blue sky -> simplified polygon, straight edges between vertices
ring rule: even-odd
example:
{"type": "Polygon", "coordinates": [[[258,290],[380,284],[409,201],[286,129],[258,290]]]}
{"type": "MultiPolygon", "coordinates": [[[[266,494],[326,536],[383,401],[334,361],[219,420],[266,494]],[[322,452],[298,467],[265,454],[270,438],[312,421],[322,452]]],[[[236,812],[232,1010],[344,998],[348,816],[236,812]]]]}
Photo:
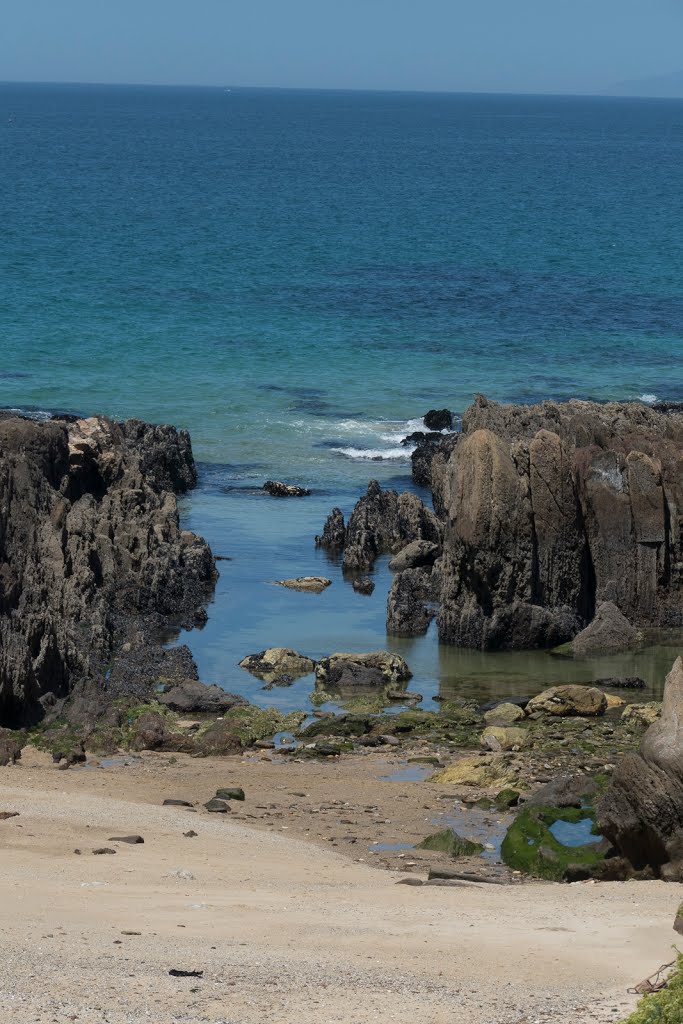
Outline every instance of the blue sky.
{"type": "Polygon", "coordinates": [[[683,0],[270,0],[4,0],[0,8],[0,80],[113,82],[339,88],[598,93],[621,81],[669,73],[683,68],[683,0]]]}

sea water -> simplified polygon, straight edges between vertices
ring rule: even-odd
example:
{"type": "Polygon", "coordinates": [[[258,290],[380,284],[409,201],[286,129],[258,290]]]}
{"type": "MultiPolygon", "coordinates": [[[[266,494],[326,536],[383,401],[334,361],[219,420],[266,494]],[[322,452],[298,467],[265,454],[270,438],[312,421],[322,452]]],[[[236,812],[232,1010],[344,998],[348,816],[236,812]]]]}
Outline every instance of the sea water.
{"type": "Polygon", "coordinates": [[[535,401],[545,398],[682,399],[683,102],[660,100],[0,84],[1,265],[0,292],[0,404],[43,416],[56,409],[169,422],[190,429],[200,472],[199,489],[181,501],[182,518],[226,557],[206,628],[181,636],[195,652],[202,678],[283,708],[306,705],[311,679],[267,693],[236,664],[246,654],[279,644],[312,654],[390,647],[408,657],[420,692],[490,696],[525,693],[550,682],[639,673],[657,693],[676,646],[579,666],[540,654],[485,655],[439,647],[433,631],[416,641],[388,641],[383,625],[390,572],[380,559],[372,597],[358,596],[312,542],[333,504],[349,511],[371,477],[399,489],[410,487],[409,451],[399,443],[431,406],[462,412],[477,391],[501,401],[535,401]],[[334,583],[320,596],[275,587],[274,579],[309,573],[329,575],[334,583]],[[271,477],[310,486],[312,497],[284,502],[258,490],[271,477]]]}

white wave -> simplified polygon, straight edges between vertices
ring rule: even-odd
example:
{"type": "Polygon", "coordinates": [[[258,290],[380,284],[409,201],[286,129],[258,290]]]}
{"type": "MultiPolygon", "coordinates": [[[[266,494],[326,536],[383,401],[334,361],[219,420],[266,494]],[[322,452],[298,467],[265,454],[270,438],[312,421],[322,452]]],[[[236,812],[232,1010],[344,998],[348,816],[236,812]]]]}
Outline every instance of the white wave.
{"type": "Polygon", "coordinates": [[[358,448],[352,446],[348,447],[343,447],[331,448],[330,451],[350,459],[369,461],[408,461],[410,452],[409,449],[403,447],[384,449],[358,448]]]}
{"type": "Polygon", "coordinates": [[[654,404],[657,400],[657,395],[649,393],[645,393],[639,396],[641,401],[645,403],[650,405],[654,404]]]}
{"type": "Polygon", "coordinates": [[[49,421],[52,417],[52,413],[44,410],[28,410],[20,408],[10,408],[6,411],[31,419],[42,422],[49,421]]]}

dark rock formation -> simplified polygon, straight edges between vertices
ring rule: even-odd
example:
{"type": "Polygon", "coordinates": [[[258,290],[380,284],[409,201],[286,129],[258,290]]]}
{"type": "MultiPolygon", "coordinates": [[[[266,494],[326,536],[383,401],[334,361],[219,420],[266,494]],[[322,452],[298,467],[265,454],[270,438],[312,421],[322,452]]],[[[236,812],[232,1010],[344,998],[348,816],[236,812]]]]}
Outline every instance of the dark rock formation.
{"type": "Polygon", "coordinates": [[[665,414],[635,403],[602,405],[579,401],[528,406],[501,406],[480,397],[463,417],[462,433],[443,472],[431,468],[435,508],[446,508],[448,516],[444,543],[442,604],[438,622],[441,640],[470,647],[499,648],[555,646],[571,639],[593,616],[597,606],[610,601],[635,625],[683,625],[683,416],[673,412],[665,414]]]}
{"type": "Polygon", "coordinates": [[[443,489],[443,477],[448,460],[460,437],[460,434],[434,435],[426,435],[419,441],[411,456],[412,470],[412,477],[415,485],[432,489],[435,509],[440,515],[444,508],[444,504],[437,499],[443,489]]]}
{"type": "Polygon", "coordinates": [[[446,409],[440,410],[431,410],[427,412],[423,418],[424,425],[431,431],[451,430],[453,423],[453,415],[450,410],[446,409]]]}
{"type": "Polygon", "coordinates": [[[352,586],[355,592],[365,595],[369,595],[372,594],[375,588],[375,583],[368,577],[360,577],[353,580],[352,586]]]}
{"type": "MultiPolygon", "coordinates": [[[[345,572],[357,572],[371,569],[378,555],[385,553],[396,553],[413,540],[428,540],[438,545],[441,541],[441,527],[437,518],[414,493],[405,492],[400,495],[394,490],[382,490],[378,482],[373,480],[368,485],[367,495],[361,498],[356,505],[344,532],[344,545],[343,568],[345,572]]],[[[340,513],[336,508],[325,525],[323,537],[315,539],[323,544],[326,536],[338,535],[340,513]]]]}
{"type": "Polygon", "coordinates": [[[411,542],[402,549],[389,561],[389,568],[393,571],[399,572],[410,568],[431,567],[442,552],[439,544],[424,540],[416,540],[411,542]]]}
{"type": "Polygon", "coordinates": [[[609,786],[597,808],[597,823],[599,831],[613,843],[618,852],[637,870],[649,868],[666,880],[683,881],[683,660],[679,656],[666,680],[661,718],[646,731],[638,754],[628,754],[618,763],[609,786]]]}
{"type": "Polygon", "coordinates": [[[316,546],[321,547],[327,550],[332,554],[340,552],[344,548],[345,534],[345,526],[344,517],[341,510],[337,507],[335,507],[325,522],[322,535],[316,535],[315,540],[316,546]]]}
{"type": "Polygon", "coordinates": [[[389,635],[409,637],[423,635],[426,631],[436,612],[425,603],[433,596],[433,585],[431,573],[420,567],[404,569],[395,576],[388,595],[386,628],[389,635]]]}
{"type": "Polygon", "coordinates": [[[216,578],[213,558],[207,544],[190,532],[180,530],[175,495],[163,487],[170,482],[181,490],[192,483],[194,470],[188,436],[166,427],[146,427],[133,421],[123,425],[101,418],[40,423],[15,416],[0,416],[0,722],[13,727],[33,723],[77,685],[93,684],[100,692],[108,688],[105,670],[121,641],[151,628],[155,632],[170,619],[185,620],[205,601],[216,578]]]}
{"type": "Polygon", "coordinates": [[[384,651],[365,653],[336,653],[318,662],[316,666],[316,687],[325,689],[334,690],[376,689],[404,682],[411,678],[412,674],[406,662],[401,656],[384,651]]]}
{"type": "Polygon", "coordinates": [[[309,496],[312,491],[298,485],[287,484],[280,481],[267,481],[263,486],[263,490],[275,497],[294,497],[309,496]]]}
{"type": "Polygon", "coordinates": [[[194,712],[222,714],[237,706],[244,706],[248,704],[245,698],[239,695],[227,692],[216,685],[208,685],[192,679],[184,679],[167,688],[165,692],[157,696],[157,700],[164,706],[181,713],[194,712]]]}
{"type": "Polygon", "coordinates": [[[629,689],[646,689],[646,683],[641,677],[607,677],[595,680],[594,685],[598,688],[602,689],[606,687],[608,688],[629,689]]]}

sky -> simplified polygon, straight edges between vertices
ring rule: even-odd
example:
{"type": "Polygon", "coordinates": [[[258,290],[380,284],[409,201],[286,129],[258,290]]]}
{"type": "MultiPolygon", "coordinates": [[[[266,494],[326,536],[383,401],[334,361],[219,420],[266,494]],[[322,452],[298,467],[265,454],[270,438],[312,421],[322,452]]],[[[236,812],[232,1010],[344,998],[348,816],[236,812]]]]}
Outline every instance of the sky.
{"type": "Polygon", "coordinates": [[[663,75],[683,69],[683,0],[2,0],[0,7],[0,81],[88,82],[449,91],[601,93],[622,81],[663,75]]]}

